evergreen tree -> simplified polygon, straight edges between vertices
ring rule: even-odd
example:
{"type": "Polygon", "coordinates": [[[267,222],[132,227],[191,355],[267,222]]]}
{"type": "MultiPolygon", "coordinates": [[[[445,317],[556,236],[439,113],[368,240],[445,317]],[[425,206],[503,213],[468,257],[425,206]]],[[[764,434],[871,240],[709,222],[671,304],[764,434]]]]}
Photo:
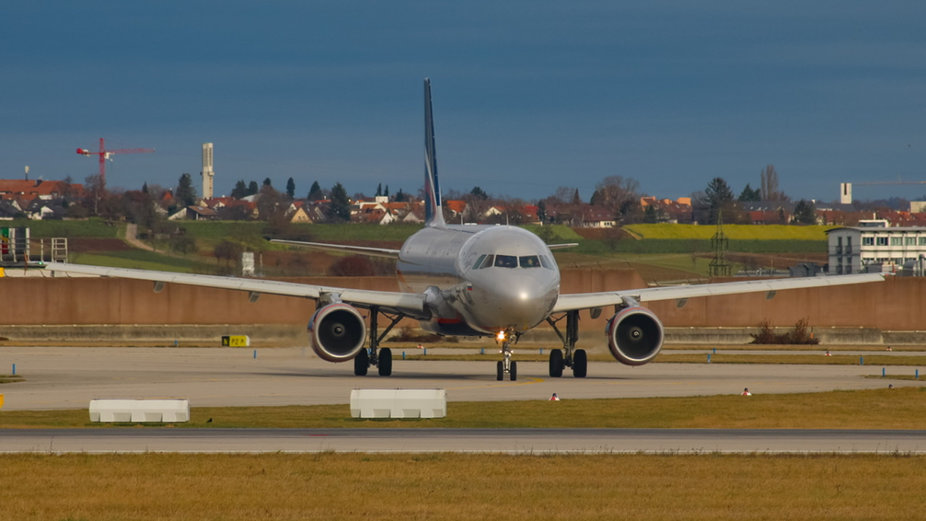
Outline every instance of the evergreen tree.
{"type": "Polygon", "coordinates": [[[231,197],[236,199],[240,199],[248,195],[248,189],[246,183],[242,180],[238,180],[235,185],[231,193],[231,197]]]}
{"type": "Polygon", "coordinates": [[[654,205],[650,203],[646,208],[644,212],[643,221],[645,223],[656,223],[658,220],[658,214],[654,205]]]}
{"type": "Polygon", "coordinates": [[[719,177],[715,177],[710,182],[705,190],[705,197],[703,203],[709,210],[709,223],[714,225],[717,221],[718,215],[722,210],[725,217],[725,222],[730,223],[736,222],[735,205],[733,192],[725,180],[719,177]]]}
{"type": "Polygon", "coordinates": [[[349,198],[345,189],[339,182],[331,189],[331,203],[328,209],[327,215],[331,220],[348,221],[350,218],[350,203],[349,198]]]}
{"type": "Polygon", "coordinates": [[[247,195],[253,195],[258,193],[259,191],[259,187],[257,183],[258,182],[251,180],[248,186],[247,193],[247,195]]]}
{"type": "Polygon", "coordinates": [[[178,185],[175,192],[175,198],[181,206],[190,206],[195,204],[197,195],[191,177],[189,173],[183,173],[179,179],[178,185]]]}
{"type": "Polygon", "coordinates": [[[757,202],[761,201],[761,193],[759,189],[752,189],[748,182],[746,186],[739,196],[738,201],[743,202],[757,202]]]}
{"type": "Polygon", "coordinates": [[[264,187],[272,187],[272,182],[269,177],[268,177],[264,179],[263,184],[264,187]]]}
{"type": "Polygon", "coordinates": [[[403,192],[404,191],[400,188],[398,192],[396,194],[394,198],[395,203],[396,202],[406,202],[407,200],[407,195],[403,192]]]}
{"type": "Polygon", "coordinates": [[[295,195],[295,183],[293,178],[289,176],[286,186],[286,192],[289,199],[294,199],[295,195]]]}
{"type": "Polygon", "coordinates": [[[315,201],[320,200],[324,198],[324,194],[317,180],[316,179],[311,186],[308,194],[307,199],[311,201],[315,201]]]}
{"type": "Polygon", "coordinates": [[[375,197],[379,197],[383,195],[382,190],[382,183],[378,184],[377,189],[375,193],[375,197]]]}

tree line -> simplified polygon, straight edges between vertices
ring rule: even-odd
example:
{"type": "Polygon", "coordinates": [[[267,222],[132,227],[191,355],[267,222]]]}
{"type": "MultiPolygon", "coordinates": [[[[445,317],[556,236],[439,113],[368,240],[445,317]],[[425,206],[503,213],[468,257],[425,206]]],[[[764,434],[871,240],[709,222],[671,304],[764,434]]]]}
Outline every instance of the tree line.
{"type": "MultiPolygon", "coordinates": [[[[692,194],[690,211],[682,208],[673,214],[662,203],[641,204],[642,192],[636,179],[616,175],[603,178],[588,198],[583,198],[576,187],[561,186],[549,196],[536,201],[492,196],[481,187],[475,186],[469,192],[447,191],[443,200],[461,200],[465,202],[463,214],[452,217],[464,222],[476,222],[520,224],[536,218],[542,222],[581,226],[587,219],[610,220],[617,225],[634,223],[674,221],[713,224],[721,220],[727,223],[749,223],[749,211],[779,212],[782,222],[815,223],[815,204],[803,198],[794,204],[778,187],[778,175],[772,164],[761,169],[759,188],[747,184],[736,196],[731,186],[721,177],[712,178],[703,190],[692,194]]],[[[191,174],[183,173],[174,187],[168,188],[145,183],[140,190],[117,192],[105,191],[96,174],[87,178],[84,199],[69,197],[68,217],[100,216],[106,218],[146,222],[151,220],[157,205],[169,214],[198,203],[199,199],[191,174]]],[[[258,219],[274,223],[283,221],[293,201],[300,199],[319,206],[328,221],[349,221],[351,200],[370,200],[365,193],[355,193],[352,197],[340,182],[328,189],[322,188],[316,179],[302,198],[298,198],[295,178],[288,178],[282,191],[275,188],[269,176],[261,182],[237,180],[230,197],[241,200],[253,196],[258,219]]],[[[401,190],[391,193],[388,185],[377,183],[373,197],[385,197],[390,201],[401,202],[424,199],[423,188],[413,197],[401,190]]],[[[250,210],[240,205],[231,205],[216,210],[219,218],[235,220],[252,218],[250,210]]]]}

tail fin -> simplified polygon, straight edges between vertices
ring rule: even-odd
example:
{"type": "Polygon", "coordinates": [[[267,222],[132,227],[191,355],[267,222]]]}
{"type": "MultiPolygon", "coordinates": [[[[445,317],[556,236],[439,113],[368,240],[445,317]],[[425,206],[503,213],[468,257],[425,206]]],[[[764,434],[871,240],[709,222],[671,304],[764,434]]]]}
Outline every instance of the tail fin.
{"type": "Polygon", "coordinates": [[[430,79],[426,77],[424,81],[425,108],[425,225],[430,226],[445,226],[441,205],[441,194],[438,181],[433,119],[431,98],[430,79]]]}

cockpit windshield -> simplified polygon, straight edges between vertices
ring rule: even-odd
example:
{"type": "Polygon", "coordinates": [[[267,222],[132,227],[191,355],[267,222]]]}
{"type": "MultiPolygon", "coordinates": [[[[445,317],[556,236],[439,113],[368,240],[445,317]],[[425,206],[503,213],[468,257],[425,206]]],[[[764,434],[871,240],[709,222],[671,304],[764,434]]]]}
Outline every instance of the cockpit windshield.
{"type": "Polygon", "coordinates": [[[516,256],[504,255],[495,255],[495,266],[505,268],[518,268],[518,259],[516,256]]]}
{"type": "Polygon", "coordinates": [[[473,266],[473,269],[483,269],[492,267],[509,268],[540,268],[553,269],[553,262],[544,255],[531,255],[519,256],[499,254],[486,254],[479,257],[473,266]]]}

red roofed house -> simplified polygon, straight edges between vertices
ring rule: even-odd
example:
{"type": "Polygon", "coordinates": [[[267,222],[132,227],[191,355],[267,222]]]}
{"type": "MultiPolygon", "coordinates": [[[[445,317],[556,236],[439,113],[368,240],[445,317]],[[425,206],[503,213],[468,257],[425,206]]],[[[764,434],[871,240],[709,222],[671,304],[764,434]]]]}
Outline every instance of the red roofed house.
{"type": "Polygon", "coordinates": [[[68,183],[64,181],[46,181],[39,179],[35,180],[0,180],[0,199],[11,200],[23,200],[30,201],[34,199],[49,200],[60,198],[68,194],[79,196],[83,195],[84,190],[82,185],[78,184],[68,183]]]}

